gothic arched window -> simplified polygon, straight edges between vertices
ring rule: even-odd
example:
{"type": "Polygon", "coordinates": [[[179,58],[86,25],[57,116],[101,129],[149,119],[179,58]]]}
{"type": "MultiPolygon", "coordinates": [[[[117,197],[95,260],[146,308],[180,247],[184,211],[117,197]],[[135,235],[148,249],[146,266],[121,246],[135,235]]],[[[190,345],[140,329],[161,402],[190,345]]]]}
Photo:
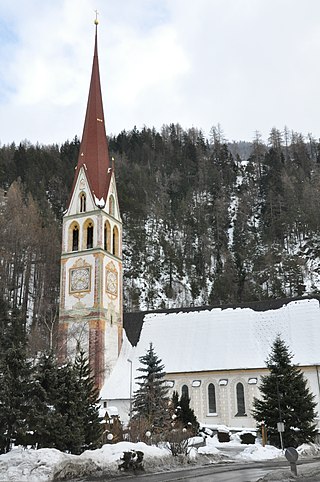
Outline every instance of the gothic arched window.
{"type": "Polygon", "coordinates": [[[113,243],[112,250],[113,248],[112,254],[116,255],[114,256],[119,256],[119,232],[117,227],[115,226],[113,229],[113,243]]]}
{"type": "Polygon", "coordinates": [[[187,385],[183,385],[181,391],[182,396],[188,398],[189,398],[189,390],[187,385]]]}
{"type": "Polygon", "coordinates": [[[111,251],[111,227],[109,221],[106,221],[104,227],[104,249],[109,252],[111,251]]]}
{"type": "Polygon", "coordinates": [[[245,410],[245,405],[244,388],[243,384],[239,382],[236,386],[236,390],[237,408],[237,416],[242,416],[246,415],[245,410]]]}
{"type": "Polygon", "coordinates": [[[79,235],[80,229],[78,224],[76,221],[72,222],[68,229],[67,250],[70,251],[78,251],[79,249],[79,235]]]}
{"type": "Polygon", "coordinates": [[[87,226],[87,233],[86,248],[89,249],[93,248],[93,223],[91,222],[89,222],[87,226]]]}
{"type": "Polygon", "coordinates": [[[85,193],[82,192],[80,195],[80,213],[86,212],[86,197],[85,193]]]}
{"type": "Polygon", "coordinates": [[[72,251],[78,251],[79,249],[79,229],[78,225],[75,225],[72,230],[72,251]]]}
{"type": "Polygon", "coordinates": [[[208,386],[208,405],[209,411],[208,409],[209,414],[216,413],[216,402],[215,387],[213,383],[210,383],[208,386]]]}

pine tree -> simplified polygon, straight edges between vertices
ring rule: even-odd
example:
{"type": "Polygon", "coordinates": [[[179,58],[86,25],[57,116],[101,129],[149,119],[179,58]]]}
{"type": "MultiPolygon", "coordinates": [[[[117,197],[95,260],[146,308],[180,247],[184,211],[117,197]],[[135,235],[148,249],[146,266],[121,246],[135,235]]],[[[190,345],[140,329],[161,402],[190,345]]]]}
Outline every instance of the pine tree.
{"type": "Polygon", "coordinates": [[[10,450],[13,440],[19,444],[24,443],[29,429],[29,414],[32,407],[32,393],[33,385],[31,364],[27,361],[26,350],[26,335],[24,329],[24,324],[18,311],[14,311],[9,314],[4,303],[1,303],[0,312],[0,424],[0,453],[5,453],[10,450]]]}
{"type": "Polygon", "coordinates": [[[81,404],[79,404],[79,385],[77,379],[76,373],[72,365],[69,363],[59,368],[58,373],[58,389],[57,393],[58,397],[55,404],[55,409],[57,413],[63,416],[65,422],[61,432],[57,440],[57,448],[62,451],[67,451],[76,454],[80,454],[83,449],[85,438],[81,408],[81,404]]]}
{"type": "Polygon", "coordinates": [[[283,442],[286,447],[296,447],[300,444],[313,441],[316,434],[314,421],[316,416],[315,409],[316,403],[313,401],[314,397],[307,386],[307,382],[303,374],[292,362],[293,355],[282,339],[278,336],[273,344],[271,353],[266,363],[270,373],[268,375],[261,377],[262,382],[259,388],[262,396],[260,399],[255,398],[253,404],[253,415],[257,422],[264,422],[266,426],[268,435],[268,439],[271,444],[279,447],[280,443],[279,434],[277,430],[277,422],[282,421],[284,425],[283,442]]]}
{"type": "Polygon", "coordinates": [[[54,354],[52,353],[42,355],[38,361],[36,368],[37,389],[34,397],[38,402],[37,407],[33,409],[31,416],[31,426],[34,433],[35,444],[40,448],[47,447],[62,448],[65,434],[64,428],[67,422],[67,416],[57,410],[57,401],[59,398],[59,369],[54,354]]]}
{"type": "Polygon", "coordinates": [[[169,422],[168,398],[167,396],[168,390],[165,385],[165,378],[164,366],[161,359],[159,359],[154,350],[152,343],[150,343],[150,347],[145,355],[140,357],[139,359],[142,366],[138,369],[143,375],[136,377],[137,383],[139,386],[138,390],[135,392],[133,400],[133,419],[143,420],[147,428],[153,431],[160,432],[165,428],[169,422]]]}
{"type": "Polygon", "coordinates": [[[76,371],[73,366],[69,363],[62,366],[58,366],[54,357],[51,353],[49,356],[43,356],[40,360],[37,369],[37,377],[39,386],[38,395],[42,405],[33,420],[34,424],[35,437],[38,447],[53,447],[59,450],[76,454],[80,454],[83,450],[85,438],[80,390],[80,385],[77,380],[76,371]]]}
{"type": "Polygon", "coordinates": [[[95,385],[88,359],[83,350],[81,350],[75,359],[74,368],[76,375],[78,390],[78,407],[82,420],[84,431],[84,440],[83,449],[94,449],[100,446],[102,434],[102,430],[99,415],[99,390],[95,385]]]}

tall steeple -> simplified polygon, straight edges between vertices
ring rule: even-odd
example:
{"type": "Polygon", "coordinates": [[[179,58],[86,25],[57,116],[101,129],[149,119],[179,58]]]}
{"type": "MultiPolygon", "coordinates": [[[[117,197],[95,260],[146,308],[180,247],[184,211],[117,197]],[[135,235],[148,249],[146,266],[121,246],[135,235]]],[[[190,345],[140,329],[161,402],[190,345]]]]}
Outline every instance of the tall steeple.
{"type": "Polygon", "coordinates": [[[101,388],[106,377],[112,369],[117,359],[122,341],[122,226],[114,170],[109,161],[108,144],[106,135],[100,81],[97,42],[97,19],[96,26],[93,63],[85,121],[76,171],[68,207],[63,217],[60,294],[59,328],[60,334],[60,360],[74,357],[76,351],[80,348],[87,351],[97,387],[101,388]]]}
{"type": "Polygon", "coordinates": [[[97,21],[96,19],[94,52],[91,78],[84,126],[77,166],[77,173],[83,165],[87,172],[88,179],[92,193],[97,200],[103,199],[105,203],[110,176],[107,175],[111,166],[109,159],[108,144],[106,135],[104,113],[102,100],[100,79],[98,55],[97,36],[97,21]]]}

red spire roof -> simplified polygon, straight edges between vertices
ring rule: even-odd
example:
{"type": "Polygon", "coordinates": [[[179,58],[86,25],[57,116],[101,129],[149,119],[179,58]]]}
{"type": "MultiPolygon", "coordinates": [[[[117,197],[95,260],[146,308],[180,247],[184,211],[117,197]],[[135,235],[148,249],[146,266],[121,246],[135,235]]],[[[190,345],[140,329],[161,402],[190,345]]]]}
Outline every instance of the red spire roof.
{"type": "Polygon", "coordinates": [[[97,25],[96,23],[95,41],[93,62],[91,79],[87,107],[85,120],[78,161],[77,166],[77,174],[84,164],[92,192],[99,200],[102,198],[106,201],[107,191],[110,180],[110,176],[109,169],[110,165],[108,149],[108,144],[106,135],[101,90],[99,68],[97,42],[97,25]]]}

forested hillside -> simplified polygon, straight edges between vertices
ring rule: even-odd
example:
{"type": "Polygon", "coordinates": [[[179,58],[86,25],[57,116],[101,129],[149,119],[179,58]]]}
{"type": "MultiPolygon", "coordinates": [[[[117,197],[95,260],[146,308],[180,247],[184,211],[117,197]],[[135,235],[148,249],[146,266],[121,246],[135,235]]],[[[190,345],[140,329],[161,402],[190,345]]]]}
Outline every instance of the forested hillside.
{"type": "MultiPolygon", "coordinates": [[[[124,227],[124,297],[126,311],[155,308],[251,301],[319,292],[320,282],[320,143],[310,136],[307,140],[300,134],[272,129],[267,145],[263,143],[258,134],[252,143],[227,143],[219,128],[213,128],[209,139],[205,139],[200,129],[183,130],[178,124],[162,127],[161,132],[147,128],[122,133],[109,139],[110,155],[115,158],[118,192],[124,227]]],[[[0,185],[2,189],[0,223],[1,275],[0,282],[1,298],[8,301],[12,309],[18,307],[32,329],[41,329],[48,341],[58,313],[60,238],[61,219],[71,187],[80,142],[76,139],[62,145],[42,146],[25,143],[0,147],[0,185]]]]}

